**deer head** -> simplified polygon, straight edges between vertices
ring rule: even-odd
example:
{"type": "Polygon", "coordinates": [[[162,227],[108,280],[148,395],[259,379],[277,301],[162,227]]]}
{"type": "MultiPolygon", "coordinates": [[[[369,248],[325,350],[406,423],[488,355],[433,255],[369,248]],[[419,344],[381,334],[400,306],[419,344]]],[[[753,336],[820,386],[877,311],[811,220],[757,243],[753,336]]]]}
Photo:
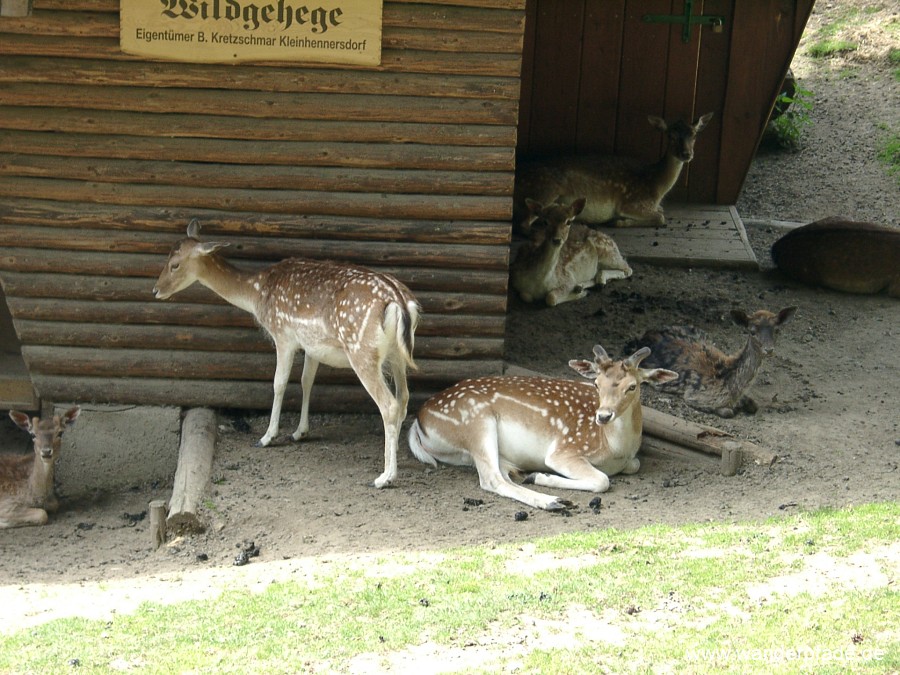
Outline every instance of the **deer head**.
{"type": "Polygon", "coordinates": [[[48,419],[40,419],[15,410],[9,411],[9,416],[18,427],[32,436],[36,458],[47,464],[55,463],[59,456],[62,435],[65,430],[73,425],[81,412],[80,407],[76,406],[71,408],[61,415],[55,415],[48,419]]]}
{"type": "Polygon", "coordinates": [[[202,266],[207,258],[217,250],[230,244],[221,242],[200,242],[198,238],[200,228],[197,219],[192,219],[187,228],[187,238],[176,244],[170,253],[166,263],[153,289],[156,299],[166,299],[191,285],[200,278],[202,266]]]}
{"type": "Polygon", "coordinates": [[[596,419],[597,423],[602,425],[610,423],[636,402],[640,398],[639,386],[643,382],[663,383],[677,379],[679,375],[672,371],[660,368],[644,369],[639,367],[640,362],[650,354],[650,349],[646,347],[640,349],[623,361],[614,361],[601,345],[595,345],[593,349],[595,360],[571,360],[568,365],[585,378],[594,380],[598,396],[596,419]]]}

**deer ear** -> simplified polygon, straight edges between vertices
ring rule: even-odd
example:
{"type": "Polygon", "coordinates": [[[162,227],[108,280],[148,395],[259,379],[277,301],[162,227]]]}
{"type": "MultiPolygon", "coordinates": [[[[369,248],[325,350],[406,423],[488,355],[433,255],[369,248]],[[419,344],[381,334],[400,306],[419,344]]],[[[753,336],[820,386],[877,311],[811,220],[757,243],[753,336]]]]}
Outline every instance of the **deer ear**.
{"type": "Polygon", "coordinates": [[[714,116],[714,112],[710,112],[701,116],[693,126],[693,129],[695,133],[699,132],[704,128],[714,116]]]}
{"type": "Polygon", "coordinates": [[[74,406],[65,412],[62,419],[66,427],[71,426],[75,423],[81,412],[81,408],[78,406],[74,406]]]}
{"type": "Polygon", "coordinates": [[[789,321],[794,315],[798,308],[796,306],[792,306],[780,310],[775,324],[779,326],[789,321]]]}
{"type": "Polygon", "coordinates": [[[199,235],[200,228],[199,221],[195,218],[188,223],[187,229],[187,236],[191,238],[197,239],[199,235]]]}
{"type": "Polygon", "coordinates": [[[663,132],[667,132],[668,126],[666,122],[662,118],[652,115],[648,115],[648,121],[653,127],[658,129],[663,132]]]}
{"type": "Polygon", "coordinates": [[[574,370],[584,377],[590,379],[594,379],[599,371],[598,370],[596,363],[586,360],[580,359],[582,360],[570,360],[568,365],[574,370]]]}
{"type": "Polygon", "coordinates": [[[9,416],[18,427],[23,430],[30,433],[32,428],[31,419],[27,414],[14,410],[9,410],[9,416]]]}
{"type": "Polygon", "coordinates": [[[539,214],[543,208],[543,204],[531,198],[525,198],[525,203],[530,213],[535,214],[539,214]]]}
{"type": "Polygon", "coordinates": [[[209,255],[216,251],[217,249],[229,246],[230,244],[226,242],[205,242],[200,244],[199,249],[200,253],[204,255],[209,255]]]}
{"type": "Polygon", "coordinates": [[[642,369],[640,370],[642,381],[648,381],[655,385],[661,384],[676,380],[680,377],[679,373],[667,369],[659,368],[653,369],[642,369]]]}
{"type": "Polygon", "coordinates": [[[582,197],[577,199],[571,204],[570,208],[573,218],[578,215],[584,210],[586,203],[586,198],[582,197]]]}

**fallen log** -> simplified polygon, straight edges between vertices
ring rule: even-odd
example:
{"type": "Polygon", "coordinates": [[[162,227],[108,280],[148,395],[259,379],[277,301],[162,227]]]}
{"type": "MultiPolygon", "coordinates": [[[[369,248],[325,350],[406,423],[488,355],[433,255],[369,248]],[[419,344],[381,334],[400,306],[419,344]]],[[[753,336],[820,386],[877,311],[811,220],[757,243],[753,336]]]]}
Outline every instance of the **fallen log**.
{"type": "Polygon", "coordinates": [[[176,532],[203,532],[204,526],[198,515],[198,508],[204,493],[210,484],[216,437],[216,416],[214,411],[206,408],[191,408],[185,415],[183,423],[177,470],[175,475],[172,495],[169,501],[169,511],[166,523],[168,528],[176,532]]]}
{"type": "MultiPolygon", "coordinates": [[[[739,439],[725,431],[679,418],[643,405],[643,436],[652,436],[707,454],[722,457],[724,451],[728,454],[738,451],[743,455],[750,458],[757,464],[764,466],[770,466],[778,459],[776,454],[749,441],[739,439]]],[[[726,456],[726,461],[733,462],[733,458],[726,456]]]]}

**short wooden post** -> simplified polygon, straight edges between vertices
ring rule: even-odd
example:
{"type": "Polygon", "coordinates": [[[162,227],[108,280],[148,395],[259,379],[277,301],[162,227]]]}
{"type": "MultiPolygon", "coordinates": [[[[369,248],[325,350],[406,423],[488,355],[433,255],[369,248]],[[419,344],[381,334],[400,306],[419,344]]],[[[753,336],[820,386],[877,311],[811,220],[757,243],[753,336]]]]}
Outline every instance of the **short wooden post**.
{"type": "Polygon", "coordinates": [[[204,408],[195,408],[187,411],[183,422],[178,464],[175,476],[172,495],[169,501],[168,527],[177,532],[190,531],[197,532],[202,531],[204,527],[198,515],[198,510],[203,494],[211,482],[212,467],[216,438],[216,416],[214,411],[204,408]]]}
{"type": "Polygon", "coordinates": [[[721,467],[721,474],[727,476],[735,476],[743,460],[743,454],[741,444],[733,441],[728,441],[722,444],[721,467]]]}
{"type": "Polygon", "coordinates": [[[154,500],[149,503],[151,537],[154,548],[158,548],[166,541],[166,532],[167,528],[166,521],[166,500],[154,500]]]}

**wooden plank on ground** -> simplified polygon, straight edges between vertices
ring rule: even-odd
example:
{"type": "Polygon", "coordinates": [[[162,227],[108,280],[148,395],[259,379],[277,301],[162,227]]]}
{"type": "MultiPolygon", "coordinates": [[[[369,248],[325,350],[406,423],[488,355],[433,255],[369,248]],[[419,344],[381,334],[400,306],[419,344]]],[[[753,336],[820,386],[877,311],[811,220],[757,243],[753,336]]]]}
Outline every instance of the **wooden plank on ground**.
{"type": "Polygon", "coordinates": [[[608,234],[613,237],[624,256],[630,261],[674,266],[748,269],[759,270],[758,262],[748,240],[744,226],[734,206],[679,204],[665,206],[668,227],[662,228],[645,227],[625,228],[601,228],[608,234]]]}

